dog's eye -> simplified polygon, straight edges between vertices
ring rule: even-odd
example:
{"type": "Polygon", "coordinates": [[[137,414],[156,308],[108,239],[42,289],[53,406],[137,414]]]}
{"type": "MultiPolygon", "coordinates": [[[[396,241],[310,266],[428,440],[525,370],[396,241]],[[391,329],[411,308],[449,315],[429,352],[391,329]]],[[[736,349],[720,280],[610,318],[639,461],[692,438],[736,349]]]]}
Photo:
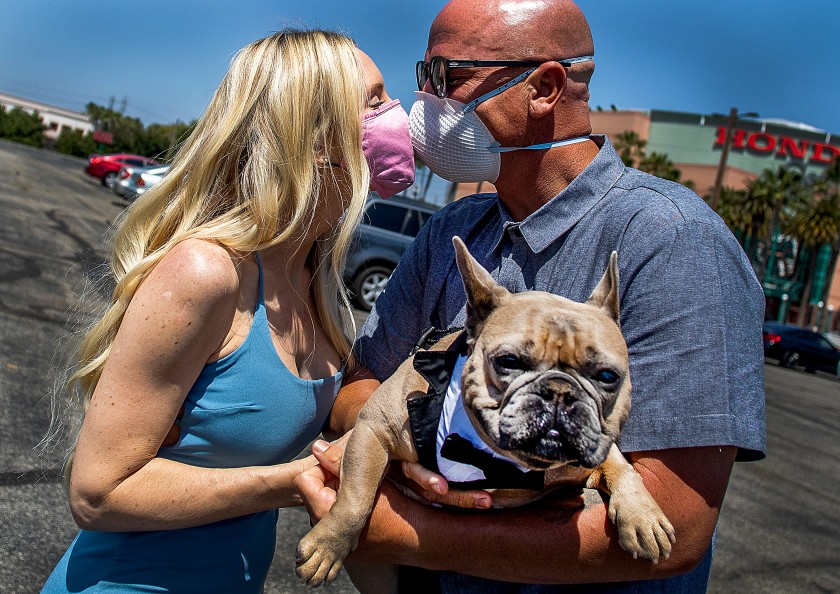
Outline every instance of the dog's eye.
{"type": "Polygon", "coordinates": [[[515,355],[512,354],[498,355],[494,360],[497,366],[503,369],[512,370],[523,370],[527,369],[527,362],[515,355]]]}
{"type": "Polygon", "coordinates": [[[607,369],[602,369],[595,374],[595,379],[600,383],[609,385],[616,383],[619,379],[619,375],[615,372],[611,370],[607,369]]]}

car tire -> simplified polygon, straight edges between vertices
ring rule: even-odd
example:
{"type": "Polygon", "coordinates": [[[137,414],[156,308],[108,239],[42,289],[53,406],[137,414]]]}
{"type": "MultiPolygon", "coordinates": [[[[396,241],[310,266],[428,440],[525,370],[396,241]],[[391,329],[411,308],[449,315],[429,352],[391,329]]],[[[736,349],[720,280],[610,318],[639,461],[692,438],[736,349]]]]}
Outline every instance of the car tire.
{"type": "Polygon", "coordinates": [[[367,311],[371,310],[376,299],[384,290],[393,271],[390,267],[382,265],[371,265],[363,268],[357,273],[352,282],[352,301],[358,308],[367,311]]]}
{"type": "Polygon", "coordinates": [[[782,356],[781,361],[782,366],[789,368],[796,368],[799,360],[800,356],[798,352],[794,350],[786,350],[782,356]]]}
{"type": "Polygon", "coordinates": [[[102,184],[107,187],[113,189],[117,176],[117,172],[110,171],[103,175],[101,179],[102,184]]]}

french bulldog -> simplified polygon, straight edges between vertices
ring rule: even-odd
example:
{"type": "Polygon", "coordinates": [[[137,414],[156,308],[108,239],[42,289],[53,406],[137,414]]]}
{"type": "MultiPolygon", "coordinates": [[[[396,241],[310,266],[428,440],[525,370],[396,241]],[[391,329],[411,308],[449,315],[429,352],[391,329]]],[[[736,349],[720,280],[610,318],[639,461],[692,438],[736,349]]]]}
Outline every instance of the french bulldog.
{"type": "MultiPolygon", "coordinates": [[[[511,488],[490,489],[481,470],[467,464],[468,486],[491,490],[494,508],[507,508],[528,504],[557,487],[577,486],[597,489],[608,495],[608,515],[617,528],[620,545],[631,554],[654,562],[669,555],[676,536],[670,523],[646,489],[641,478],[615,445],[629,412],[631,387],[626,344],[620,330],[617,254],[613,251],[607,270],[585,304],[537,290],[512,295],[472,258],[461,239],[454,237],[456,260],[467,294],[467,319],[464,331],[460,396],[468,423],[463,421],[453,449],[464,450],[463,433],[475,432],[481,442],[470,460],[492,457],[493,464],[500,462],[513,473],[525,477],[511,488]]],[[[418,351],[373,393],[360,412],[342,460],[337,500],[328,514],[301,540],[297,549],[297,576],[310,587],[334,581],[345,557],[353,550],[373,506],[375,494],[391,460],[423,461],[426,444],[421,447],[410,417],[417,404],[433,399],[429,373],[424,378],[422,361],[453,347],[459,340],[458,332],[441,340],[428,351],[418,351]]],[[[443,389],[450,398],[459,390],[443,389]]],[[[434,439],[439,443],[442,425],[434,439]]]]}

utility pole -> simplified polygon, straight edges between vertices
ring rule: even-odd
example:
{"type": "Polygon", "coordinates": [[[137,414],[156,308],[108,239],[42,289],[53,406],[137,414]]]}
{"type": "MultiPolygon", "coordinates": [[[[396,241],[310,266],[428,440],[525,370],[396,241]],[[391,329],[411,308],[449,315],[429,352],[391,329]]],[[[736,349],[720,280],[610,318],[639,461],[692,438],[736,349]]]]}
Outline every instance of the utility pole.
{"type": "Polygon", "coordinates": [[[720,196],[727,161],[732,139],[732,135],[738,112],[737,107],[732,107],[730,112],[725,135],[724,143],[722,148],[721,155],[710,205],[713,210],[716,210],[720,196]]]}

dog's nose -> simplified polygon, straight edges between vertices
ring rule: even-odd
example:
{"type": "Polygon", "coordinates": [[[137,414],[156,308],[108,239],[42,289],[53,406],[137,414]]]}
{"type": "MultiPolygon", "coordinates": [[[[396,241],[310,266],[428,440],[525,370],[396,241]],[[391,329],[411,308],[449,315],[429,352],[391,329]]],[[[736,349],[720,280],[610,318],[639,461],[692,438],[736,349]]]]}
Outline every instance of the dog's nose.
{"type": "Polygon", "coordinates": [[[571,378],[560,377],[550,379],[545,382],[543,390],[540,391],[543,398],[556,404],[559,408],[569,408],[575,404],[578,400],[578,391],[571,378]]]}

